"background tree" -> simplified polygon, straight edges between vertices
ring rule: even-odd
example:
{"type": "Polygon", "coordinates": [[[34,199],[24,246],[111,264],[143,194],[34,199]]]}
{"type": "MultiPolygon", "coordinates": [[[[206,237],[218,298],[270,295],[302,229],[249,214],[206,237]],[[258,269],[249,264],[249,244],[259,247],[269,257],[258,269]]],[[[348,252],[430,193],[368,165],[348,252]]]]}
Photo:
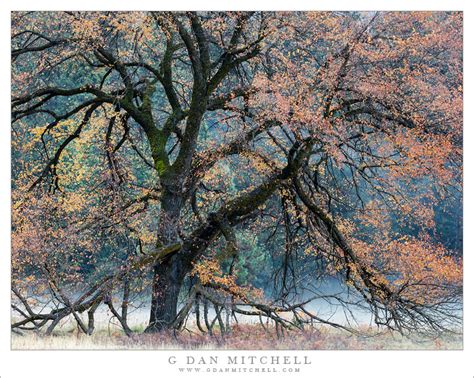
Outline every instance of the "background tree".
{"type": "Polygon", "coordinates": [[[27,308],[15,308],[25,319],[12,325],[16,329],[49,325],[49,333],[62,317],[72,314],[86,334],[93,331],[93,313],[100,303],[108,304],[129,334],[126,318],[131,276],[141,291],[148,269],[152,269],[149,332],[182,325],[195,302],[199,321],[200,299],[215,304],[216,320],[222,326],[221,310],[230,307],[230,313],[265,316],[283,328],[316,322],[339,326],[303,307],[312,299],[340,305],[350,314],[353,306],[370,311],[376,324],[401,331],[441,332],[459,324],[462,275],[460,256],[453,256],[436,227],[435,213],[445,214],[437,205],[460,202],[462,155],[462,17],[460,13],[206,12],[15,12],[12,19],[13,241],[14,293],[27,308]],[[27,303],[23,279],[27,275],[39,291],[48,289],[60,305],[50,313],[38,313],[27,303]],[[259,281],[245,276],[257,260],[274,280],[273,291],[266,284],[264,293],[249,286],[259,281]],[[64,287],[85,279],[92,285],[74,300],[64,287]],[[110,295],[120,286],[123,292],[122,315],[115,311],[110,295]],[[84,325],[77,313],[89,311],[92,324],[84,325]],[[344,285],[332,291],[322,284],[337,280],[344,285]],[[281,311],[293,314],[292,321],[280,316],[281,311]],[[180,294],[185,296],[184,306],[177,306],[180,294]]]}

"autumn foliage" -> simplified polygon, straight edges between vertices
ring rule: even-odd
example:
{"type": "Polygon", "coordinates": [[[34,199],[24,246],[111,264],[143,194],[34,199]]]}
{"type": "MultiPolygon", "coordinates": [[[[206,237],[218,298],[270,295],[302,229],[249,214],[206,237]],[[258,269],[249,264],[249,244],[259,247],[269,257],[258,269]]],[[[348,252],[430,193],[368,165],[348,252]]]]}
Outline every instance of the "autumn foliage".
{"type": "Polygon", "coordinates": [[[460,251],[455,251],[444,236],[439,218],[459,221],[459,213],[444,213],[444,207],[459,208],[462,174],[462,14],[454,12],[182,12],[14,12],[12,18],[12,260],[13,310],[19,318],[12,326],[14,330],[45,329],[51,333],[61,318],[72,316],[86,334],[94,330],[94,311],[100,306],[108,306],[127,334],[133,333],[126,321],[132,296],[151,303],[149,332],[171,328],[184,329],[188,318],[195,317],[197,326],[206,334],[217,323],[223,333],[230,331],[234,315],[263,317],[274,323],[276,332],[325,324],[352,331],[357,311],[369,313],[377,326],[402,332],[438,333],[459,328],[462,308],[462,264],[460,251]],[[309,303],[324,304],[344,310],[349,320],[338,325],[319,311],[308,311],[309,303]],[[88,312],[88,323],[80,316],[88,312]]]}

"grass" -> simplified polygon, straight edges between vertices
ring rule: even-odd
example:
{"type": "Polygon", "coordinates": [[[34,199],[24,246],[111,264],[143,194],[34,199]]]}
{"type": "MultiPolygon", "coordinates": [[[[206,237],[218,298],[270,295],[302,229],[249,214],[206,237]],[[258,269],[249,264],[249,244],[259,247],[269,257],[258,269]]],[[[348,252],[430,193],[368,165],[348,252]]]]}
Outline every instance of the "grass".
{"type": "MultiPolygon", "coordinates": [[[[79,333],[77,329],[64,327],[60,329],[51,336],[43,336],[31,333],[23,336],[12,334],[11,347],[15,350],[25,350],[29,349],[44,350],[61,350],[65,349],[78,350],[112,350],[201,349],[256,350],[264,349],[301,350],[305,349],[314,350],[417,350],[421,349],[434,350],[457,350],[462,349],[462,337],[453,335],[443,337],[432,340],[417,340],[388,333],[366,337],[348,334],[332,328],[322,327],[303,332],[299,331],[293,331],[283,337],[277,337],[275,332],[267,332],[258,325],[235,325],[230,334],[223,338],[216,332],[215,336],[204,335],[200,333],[187,331],[177,334],[166,332],[151,335],[138,333],[128,337],[114,327],[103,327],[90,336],[79,333]]],[[[143,326],[136,326],[134,331],[143,331],[143,326]]]]}

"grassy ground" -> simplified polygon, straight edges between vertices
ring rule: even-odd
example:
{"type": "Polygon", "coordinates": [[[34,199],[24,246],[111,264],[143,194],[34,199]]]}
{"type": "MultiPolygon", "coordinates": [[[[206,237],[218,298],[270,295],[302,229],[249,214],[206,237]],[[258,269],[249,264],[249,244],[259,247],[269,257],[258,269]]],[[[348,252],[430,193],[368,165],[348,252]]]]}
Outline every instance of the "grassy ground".
{"type": "Polygon", "coordinates": [[[275,332],[265,332],[259,325],[241,325],[234,327],[231,334],[225,337],[204,335],[197,333],[185,331],[179,334],[165,333],[150,335],[137,333],[129,338],[116,330],[102,329],[89,336],[80,333],[73,329],[61,329],[54,335],[48,337],[32,334],[22,336],[13,334],[11,342],[12,349],[18,350],[33,349],[51,349],[55,350],[70,349],[136,349],[140,350],[159,349],[245,349],[253,350],[264,349],[280,349],[299,350],[303,349],[318,350],[407,350],[428,349],[451,350],[462,349],[462,336],[448,336],[432,340],[417,340],[390,334],[386,334],[367,337],[352,335],[330,328],[323,328],[302,332],[293,332],[283,337],[276,337],[275,332]]]}

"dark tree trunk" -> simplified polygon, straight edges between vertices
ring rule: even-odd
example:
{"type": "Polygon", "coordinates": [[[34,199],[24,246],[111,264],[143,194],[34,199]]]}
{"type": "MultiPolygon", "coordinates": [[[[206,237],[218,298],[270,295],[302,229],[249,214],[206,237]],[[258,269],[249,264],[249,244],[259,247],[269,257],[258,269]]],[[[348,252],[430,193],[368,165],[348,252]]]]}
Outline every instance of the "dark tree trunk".
{"type": "Polygon", "coordinates": [[[178,241],[179,235],[178,236],[179,222],[183,200],[181,193],[182,187],[179,183],[179,178],[175,177],[172,178],[164,177],[162,179],[162,191],[160,217],[158,227],[158,244],[164,246],[178,241]]]}
{"type": "Polygon", "coordinates": [[[187,268],[183,264],[181,255],[174,255],[169,259],[154,267],[150,320],[146,332],[156,332],[161,330],[170,328],[177,315],[178,299],[181,287],[185,276],[187,272],[187,268]]]}
{"type": "MultiPolygon", "coordinates": [[[[181,287],[185,276],[189,268],[185,268],[182,254],[177,254],[157,264],[153,269],[152,299],[149,324],[146,331],[151,333],[170,328],[177,315],[178,299],[181,287]]],[[[172,181],[162,180],[162,194],[160,219],[158,227],[158,245],[164,246],[178,241],[178,237],[179,220],[182,204],[182,198],[180,194],[180,186],[176,184],[176,179],[172,181]]]]}

